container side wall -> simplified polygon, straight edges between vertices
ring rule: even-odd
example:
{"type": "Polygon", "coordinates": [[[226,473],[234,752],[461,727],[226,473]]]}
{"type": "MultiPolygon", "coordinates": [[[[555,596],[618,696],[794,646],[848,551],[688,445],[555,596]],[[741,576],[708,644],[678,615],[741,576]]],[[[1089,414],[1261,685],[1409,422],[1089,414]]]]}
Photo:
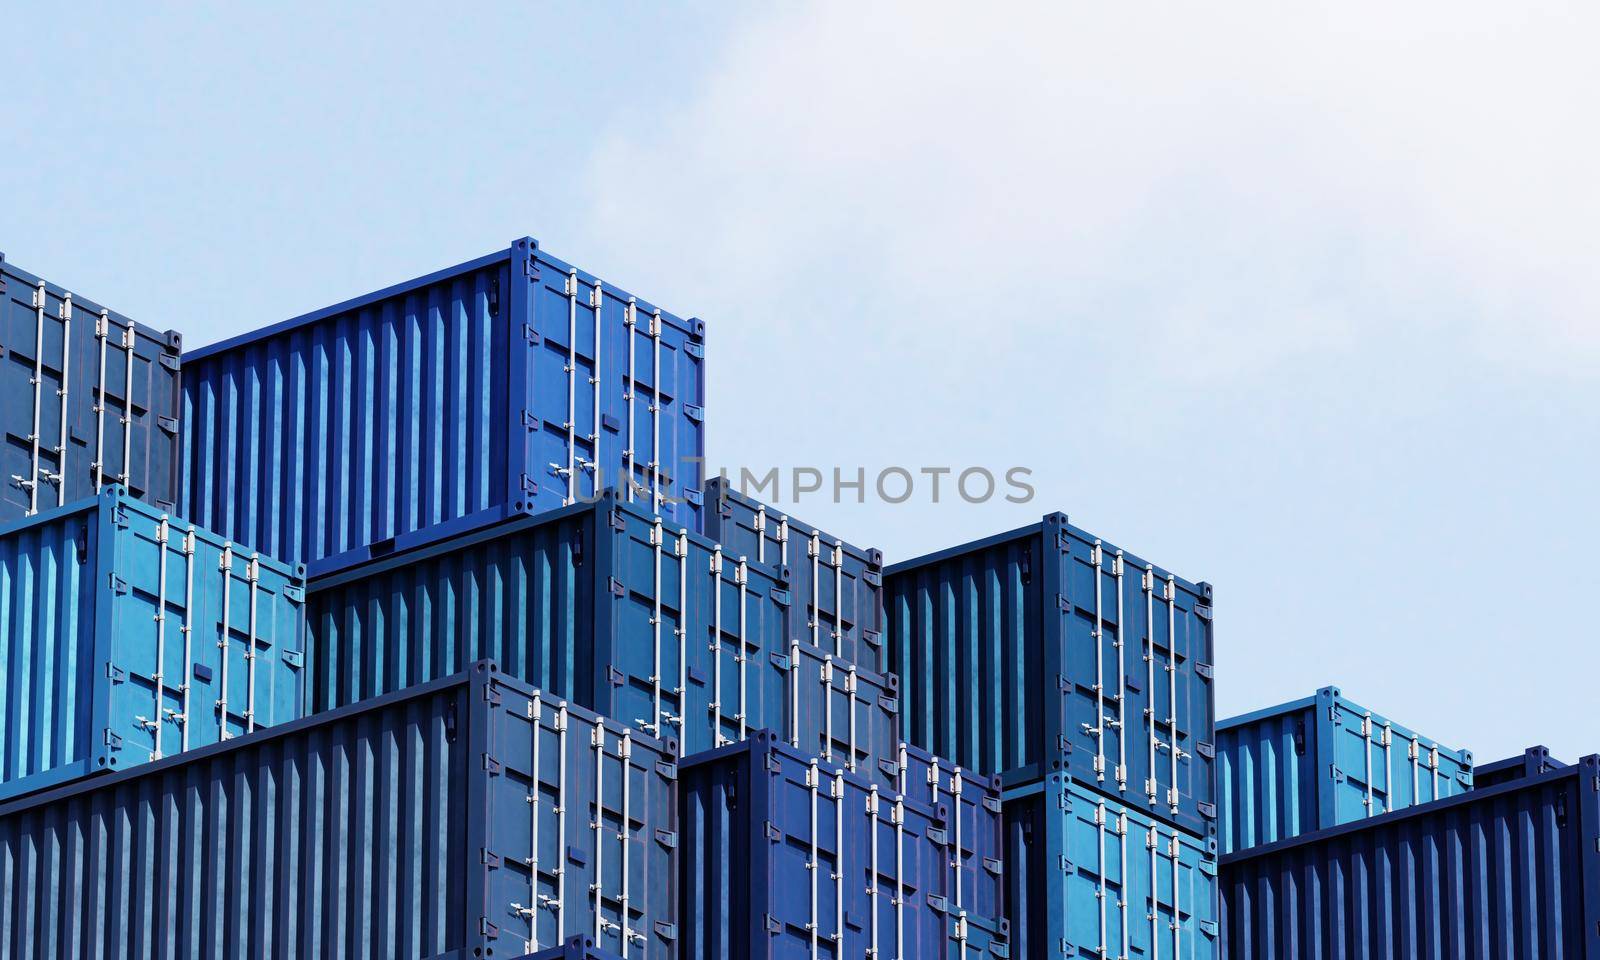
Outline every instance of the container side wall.
{"type": "Polygon", "coordinates": [[[57,776],[80,776],[94,765],[93,721],[97,677],[105,675],[104,652],[95,646],[97,607],[104,593],[95,574],[95,559],[100,553],[97,500],[84,508],[58,512],[0,533],[0,797],[26,791],[33,784],[50,783],[49,771],[58,771],[57,776]]]}
{"type": "Polygon", "coordinates": [[[1554,773],[1378,818],[1367,824],[1331,829],[1274,847],[1229,857],[1222,867],[1226,956],[1238,960],[1275,960],[1285,956],[1460,957],[1494,956],[1517,960],[1559,960],[1592,956],[1600,916],[1593,823],[1586,823],[1585,808],[1592,808],[1600,762],[1587,757],[1577,770],[1554,773]]]}
{"type": "Polygon", "coordinates": [[[514,342],[506,298],[507,268],[505,260],[443,277],[352,309],[202,354],[185,365],[185,512],[197,522],[241,543],[290,561],[309,562],[378,544],[409,532],[502,507],[517,492],[508,490],[508,418],[521,417],[521,404],[510,399],[509,351],[527,348],[519,336],[514,342]]]}
{"type": "Polygon", "coordinates": [[[87,498],[109,484],[120,483],[147,502],[170,509],[177,501],[179,457],[180,368],[178,335],[155,330],[0,261],[0,434],[0,523],[87,498]]]}
{"type": "Polygon", "coordinates": [[[568,512],[544,522],[510,521],[498,532],[470,535],[311,582],[307,607],[312,640],[313,708],[322,711],[452,674],[478,659],[494,659],[502,671],[557,696],[584,702],[594,682],[593,617],[595,583],[594,512],[568,512]]]}
{"type": "Polygon", "coordinates": [[[890,669],[900,680],[902,735],[909,742],[980,773],[997,773],[1037,763],[1043,754],[1044,693],[1037,669],[1043,658],[1041,537],[1035,535],[1006,541],[923,564],[909,564],[901,573],[891,567],[886,576],[890,669]]]}
{"type": "Polygon", "coordinates": [[[1226,853],[1295,836],[1317,826],[1319,771],[1315,752],[1316,708],[1309,705],[1239,725],[1232,725],[1218,730],[1219,810],[1219,847],[1226,853]]]}
{"type": "Polygon", "coordinates": [[[468,707],[460,684],[272,735],[259,735],[0,808],[0,954],[10,957],[159,956],[209,958],[360,956],[434,956],[462,946],[466,935],[462,893],[470,863],[463,850],[465,816],[459,787],[471,772],[456,737],[468,707]]]}

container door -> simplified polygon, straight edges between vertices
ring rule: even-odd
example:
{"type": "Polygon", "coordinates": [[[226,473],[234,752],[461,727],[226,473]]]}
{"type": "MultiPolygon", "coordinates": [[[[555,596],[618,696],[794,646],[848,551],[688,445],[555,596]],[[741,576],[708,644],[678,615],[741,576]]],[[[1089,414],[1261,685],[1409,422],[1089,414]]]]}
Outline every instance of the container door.
{"type": "Polygon", "coordinates": [[[500,702],[491,715],[487,832],[490,858],[486,876],[485,921],[512,954],[551,947],[574,935],[589,935],[603,948],[624,957],[671,960],[676,952],[675,854],[677,843],[672,784],[657,746],[627,730],[609,728],[563,702],[501,684],[494,687],[500,702]]]}

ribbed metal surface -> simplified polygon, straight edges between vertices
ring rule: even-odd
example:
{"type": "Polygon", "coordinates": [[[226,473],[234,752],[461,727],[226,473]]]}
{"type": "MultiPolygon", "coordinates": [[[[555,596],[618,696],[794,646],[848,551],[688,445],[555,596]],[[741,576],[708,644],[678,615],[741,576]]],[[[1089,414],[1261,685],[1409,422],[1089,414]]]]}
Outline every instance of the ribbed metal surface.
{"type": "Polygon", "coordinates": [[[494,655],[505,672],[652,733],[671,735],[687,754],[737,740],[752,730],[774,728],[795,745],[890,785],[898,747],[898,700],[894,682],[789,637],[795,612],[789,591],[760,568],[729,556],[714,541],[668,525],[642,508],[605,496],[600,502],[503,522],[454,536],[410,535],[391,554],[312,581],[309,601],[315,708],[327,709],[452,672],[476,657],[494,655]]]}
{"type": "Polygon", "coordinates": [[[178,499],[181,337],[174,331],[160,332],[13,266],[0,255],[0,432],[0,524],[94,495],[110,484],[120,484],[152,504],[170,509],[178,499]]]}
{"type": "Polygon", "coordinates": [[[503,251],[185,355],[184,509],[201,523],[272,554],[309,563],[315,573],[369,557],[393,539],[432,526],[463,528],[516,513],[549,510],[612,485],[676,523],[699,530],[703,412],[703,324],[663,313],[545,254],[526,237],[503,251]]]}
{"type": "Polygon", "coordinates": [[[303,656],[306,642],[303,571],[233,549],[211,533],[157,509],[112,486],[100,495],[0,527],[0,800],[87,775],[125,768],[301,716],[304,699],[303,656]]]}
{"type": "Polygon", "coordinates": [[[882,552],[856,547],[739,492],[728,479],[716,477],[707,480],[705,522],[707,536],[722,543],[730,555],[746,557],[751,563],[760,564],[789,586],[796,609],[801,613],[791,624],[799,638],[875,672],[889,669],[883,642],[884,625],[882,552]]]}
{"type": "Polygon", "coordinates": [[[591,704],[596,683],[593,638],[596,597],[595,511],[576,508],[536,522],[513,521],[413,549],[336,574],[311,579],[307,606],[311,636],[312,710],[326,710],[458,672],[477,659],[494,659],[502,671],[554,694],[591,704]]]}
{"type": "Polygon", "coordinates": [[[1219,841],[1223,852],[1245,849],[1461,793],[1472,788],[1471,752],[1444,746],[1345,698],[1338,688],[1327,687],[1308,698],[1223,721],[1218,725],[1219,841]]]}
{"type": "Polygon", "coordinates": [[[675,959],[676,907],[670,888],[676,867],[672,754],[656,741],[539,695],[481,665],[463,675],[0,807],[0,956],[22,960],[94,956],[228,958],[370,958],[513,955],[550,946],[579,931],[621,955],[649,960],[675,959]]]}
{"type": "Polygon", "coordinates": [[[1027,960],[1094,957],[1164,960],[1211,960],[1219,956],[1216,844],[1111,800],[1091,787],[1054,773],[1042,782],[1006,790],[1007,917],[1012,931],[1013,956],[1027,960]]]}
{"type": "Polygon", "coordinates": [[[1600,954],[1600,760],[1591,756],[1569,767],[1229,856],[1222,862],[1225,956],[1233,960],[1278,960],[1289,957],[1370,958],[1503,958],[1507,960],[1581,960],[1600,954]]]}
{"type": "Polygon", "coordinates": [[[982,773],[1003,773],[1019,782],[1059,770],[1149,814],[1203,835],[1215,827],[1213,654],[1210,586],[1184,581],[1067,523],[1065,515],[1051,514],[1038,524],[889,567],[885,573],[891,671],[900,677],[904,739],[982,773]]]}
{"type": "Polygon", "coordinates": [[[806,957],[875,957],[881,960],[936,960],[1006,955],[1001,924],[961,913],[952,901],[956,879],[946,811],[880,790],[864,780],[786,746],[768,732],[739,745],[688,759],[680,771],[680,814],[684,843],[680,892],[684,905],[683,960],[806,957]]]}

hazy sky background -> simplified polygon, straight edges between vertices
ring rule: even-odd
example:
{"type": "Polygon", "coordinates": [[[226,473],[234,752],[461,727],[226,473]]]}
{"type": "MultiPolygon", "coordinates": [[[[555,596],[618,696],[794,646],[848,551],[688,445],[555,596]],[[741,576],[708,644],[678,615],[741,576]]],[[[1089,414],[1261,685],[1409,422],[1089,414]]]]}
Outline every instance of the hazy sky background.
{"type": "Polygon", "coordinates": [[[1078,524],[1217,590],[1219,707],[1226,714],[1293,698],[1333,681],[1366,705],[1487,760],[1544,741],[1567,759],[1599,749],[1600,585],[1592,546],[1600,534],[1600,71],[1592,48],[1600,23],[1594,5],[1301,5],[991,7],[887,4],[568,8],[489,3],[443,15],[437,5],[233,5],[202,20],[180,6],[91,4],[6,12],[0,247],[17,264],[199,345],[536,236],[550,252],[708,326],[709,439],[712,462],[750,465],[1032,467],[1035,503],[791,504],[797,514],[898,560],[1065,510],[1078,524]]]}

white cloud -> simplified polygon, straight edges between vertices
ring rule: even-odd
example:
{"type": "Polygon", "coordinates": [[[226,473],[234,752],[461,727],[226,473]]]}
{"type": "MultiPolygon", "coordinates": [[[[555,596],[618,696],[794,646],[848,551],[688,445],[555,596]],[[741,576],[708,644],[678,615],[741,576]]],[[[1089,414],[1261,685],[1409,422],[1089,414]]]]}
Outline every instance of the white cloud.
{"type": "Polygon", "coordinates": [[[908,311],[927,311],[938,329],[1005,314],[994,358],[1060,326],[1107,351],[1102,362],[1219,379],[1323,350],[1359,350],[1400,325],[1413,350],[1446,331],[1495,361],[1584,375],[1578,359],[1600,357],[1600,301],[1595,276],[1600,77],[1587,45],[1600,21],[1590,8],[1430,5],[1314,8],[1265,4],[1148,9],[1143,15],[1076,5],[998,6],[920,3],[775,6],[733,32],[729,53],[708,66],[706,85],[680,110],[620,122],[597,156],[594,178],[607,202],[601,230],[643,221],[673,235],[675,256],[718,274],[719,310],[777,298],[777,317],[737,319],[804,339],[823,308],[886,321],[850,331],[870,344],[902,343],[917,331],[908,311]],[[851,291],[809,292],[822,279],[844,273],[851,291]]]}

